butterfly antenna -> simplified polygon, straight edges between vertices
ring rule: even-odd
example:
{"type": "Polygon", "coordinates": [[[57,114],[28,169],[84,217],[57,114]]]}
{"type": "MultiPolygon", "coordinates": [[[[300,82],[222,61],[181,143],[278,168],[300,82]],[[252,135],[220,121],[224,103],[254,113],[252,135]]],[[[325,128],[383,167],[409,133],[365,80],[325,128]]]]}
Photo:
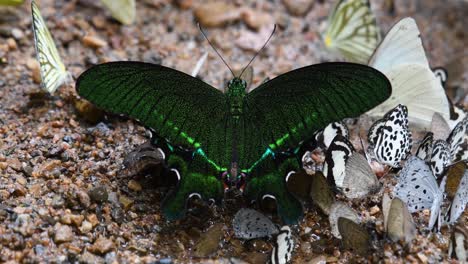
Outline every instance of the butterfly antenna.
{"type": "Polygon", "coordinates": [[[199,29],[205,38],[213,49],[221,59],[223,62],[227,67],[230,71],[232,73],[233,77],[236,77],[233,71],[229,66],[224,59],[211,42],[205,33],[203,29],[200,24],[201,23],[197,23],[199,29]]]}
{"type": "Polygon", "coordinates": [[[246,69],[247,69],[257,56],[266,46],[274,34],[276,30],[276,24],[274,24],[274,27],[270,35],[262,47],[253,57],[247,65],[248,66],[245,66],[238,77],[240,78],[246,69]]]}

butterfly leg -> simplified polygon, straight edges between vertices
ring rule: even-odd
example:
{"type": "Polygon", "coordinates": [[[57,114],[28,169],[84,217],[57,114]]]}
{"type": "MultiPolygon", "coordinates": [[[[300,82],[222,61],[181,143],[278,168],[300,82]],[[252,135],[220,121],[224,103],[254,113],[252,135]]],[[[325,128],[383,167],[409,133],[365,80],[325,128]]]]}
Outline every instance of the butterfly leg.
{"type": "Polygon", "coordinates": [[[276,200],[277,208],[277,214],[281,217],[285,224],[294,224],[298,222],[303,215],[303,211],[301,202],[289,192],[286,185],[286,181],[289,176],[300,169],[299,164],[296,158],[290,158],[281,163],[276,170],[269,172],[257,177],[253,177],[247,184],[245,193],[248,199],[259,201],[267,197],[273,198],[276,200]]]}
{"type": "Polygon", "coordinates": [[[215,176],[208,173],[200,173],[197,166],[192,166],[197,163],[196,158],[189,162],[176,155],[171,155],[168,159],[169,172],[174,173],[179,181],[175,191],[167,195],[162,204],[162,210],[167,220],[174,220],[179,219],[185,216],[187,200],[195,196],[205,201],[214,200],[215,202],[220,201],[223,195],[223,187],[221,181],[215,176]]]}

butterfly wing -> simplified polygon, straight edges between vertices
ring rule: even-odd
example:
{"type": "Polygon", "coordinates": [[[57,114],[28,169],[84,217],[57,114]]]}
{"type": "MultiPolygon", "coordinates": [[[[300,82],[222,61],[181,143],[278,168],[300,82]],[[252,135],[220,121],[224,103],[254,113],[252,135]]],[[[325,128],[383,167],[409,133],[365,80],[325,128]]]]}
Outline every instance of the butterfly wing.
{"type": "Polygon", "coordinates": [[[376,47],[380,39],[380,35],[375,18],[371,11],[369,1],[365,0],[339,0],[329,17],[328,27],[325,33],[324,40],[326,47],[339,53],[350,61],[362,63],[366,63],[369,58],[376,47]]]}
{"type": "Polygon", "coordinates": [[[55,92],[57,88],[63,84],[66,81],[68,74],[64,65],[60,57],[51,35],[42,16],[38,7],[34,1],[32,1],[31,5],[34,37],[37,57],[40,65],[40,71],[42,82],[41,84],[43,89],[51,93],[55,92]]]}
{"type": "Polygon", "coordinates": [[[373,54],[368,63],[370,65],[384,72],[386,72],[397,66],[404,64],[417,64],[429,67],[428,66],[428,62],[421,39],[419,30],[415,21],[413,18],[407,17],[395,24],[386,35],[373,54]]]}
{"type": "Polygon", "coordinates": [[[25,1],[23,0],[0,0],[0,5],[16,6],[21,4],[25,1]]]}
{"type": "Polygon", "coordinates": [[[411,150],[412,142],[412,136],[408,126],[408,109],[403,105],[399,105],[388,112],[384,117],[385,123],[377,132],[378,136],[374,148],[374,153],[377,160],[381,163],[398,168],[400,167],[400,162],[405,159],[411,150]]]}
{"type": "Polygon", "coordinates": [[[360,199],[365,197],[369,194],[374,193],[380,189],[381,185],[375,174],[372,170],[365,157],[358,153],[353,153],[348,159],[346,163],[345,175],[342,186],[343,192],[347,198],[354,199],[360,199]]]}
{"type": "Polygon", "coordinates": [[[465,210],[466,206],[468,203],[468,170],[465,170],[464,174],[460,182],[456,193],[455,194],[454,198],[450,207],[450,223],[455,223],[465,210]]]}
{"type": "Polygon", "coordinates": [[[429,161],[431,156],[433,143],[433,133],[431,132],[427,132],[425,136],[418,147],[418,148],[415,155],[416,156],[426,161],[429,161]]]}
{"type": "Polygon", "coordinates": [[[440,192],[435,178],[429,166],[422,160],[416,157],[412,156],[407,161],[400,174],[398,182],[393,191],[396,196],[406,203],[410,212],[413,213],[421,210],[430,208],[432,205],[436,195],[440,192]]]}
{"type": "Polygon", "coordinates": [[[226,164],[224,160],[231,160],[228,156],[230,152],[225,148],[226,133],[226,100],[223,93],[200,80],[184,73],[160,65],[138,62],[112,62],[95,66],[89,69],[78,78],[76,88],[79,95],[90,101],[99,107],[116,114],[123,114],[138,120],[143,124],[153,129],[157,135],[166,139],[171,144],[194,150],[205,158],[207,162],[220,172],[222,164],[226,164]]]}
{"type": "Polygon", "coordinates": [[[390,83],[384,75],[376,70],[363,65],[350,63],[323,63],[300,68],[279,76],[263,84],[244,97],[245,124],[243,133],[249,136],[244,136],[239,152],[241,156],[239,160],[244,163],[242,167],[248,167],[261,157],[267,148],[274,152],[297,148],[300,143],[312,137],[313,133],[332,122],[348,117],[356,117],[386,99],[391,93],[390,83]]]}
{"type": "Polygon", "coordinates": [[[111,13],[113,17],[123,24],[128,25],[133,23],[135,19],[136,15],[136,11],[135,0],[101,0],[111,13]]]}
{"type": "Polygon", "coordinates": [[[391,81],[393,89],[391,98],[367,113],[373,116],[380,117],[386,112],[400,103],[406,105],[409,110],[409,120],[414,124],[427,129],[429,128],[432,116],[435,112],[439,112],[448,121],[450,117],[450,106],[444,90],[439,80],[435,76],[429,66],[422,43],[419,30],[415,22],[412,18],[405,18],[392,27],[369,61],[369,65],[383,72],[391,81]]]}

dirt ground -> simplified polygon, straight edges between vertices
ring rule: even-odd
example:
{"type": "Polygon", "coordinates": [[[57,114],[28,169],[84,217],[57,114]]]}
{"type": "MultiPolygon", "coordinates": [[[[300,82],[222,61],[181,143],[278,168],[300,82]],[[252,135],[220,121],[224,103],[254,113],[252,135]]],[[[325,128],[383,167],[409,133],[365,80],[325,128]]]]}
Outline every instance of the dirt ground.
{"type": "MultiPolygon", "coordinates": [[[[272,248],[272,241],[259,239],[245,242],[234,238],[231,226],[233,212],[223,207],[205,208],[207,212],[195,212],[185,219],[168,223],[161,214],[159,205],[165,190],[154,186],[151,177],[133,179],[122,170],[122,162],[129,152],[147,140],[145,129],[133,121],[113,116],[104,117],[95,112],[82,115],[83,108],[76,96],[74,81],[84,70],[97,63],[120,60],[136,60],[162,64],[190,74],[199,58],[207,51],[209,55],[199,74],[202,80],[222,89],[231,74],[200,33],[195,22],[194,11],[198,5],[209,5],[203,1],[137,0],[137,19],[133,25],[123,26],[114,20],[99,1],[83,0],[62,1],[38,0],[43,15],[73,80],[63,86],[51,97],[40,92],[37,73],[29,4],[14,8],[0,8],[0,262],[42,263],[47,262],[124,263],[266,263],[272,248]]],[[[208,34],[233,69],[240,69],[250,60],[258,46],[268,37],[273,23],[278,23],[278,31],[254,63],[254,87],[267,77],[273,77],[295,68],[320,62],[338,60],[337,56],[327,51],[320,39],[332,1],[232,1],[227,11],[221,8],[217,13],[225,25],[205,29],[208,34]],[[300,2],[299,10],[313,2],[309,12],[301,16],[286,8],[284,2],[300,2]]],[[[374,252],[363,257],[340,249],[340,241],[332,237],[327,217],[308,202],[304,221],[293,227],[296,244],[293,263],[352,262],[416,263],[455,262],[447,257],[449,230],[445,227],[439,235],[423,231],[429,216],[423,212],[413,216],[421,230],[411,247],[384,239],[382,214],[379,209],[381,196],[373,196],[362,202],[349,202],[371,226],[374,252]]],[[[467,99],[459,96],[460,92],[467,89],[467,48],[468,3],[464,1],[421,1],[372,1],[380,28],[384,33],[401,18],[411,16],[417,20],[431,66],[447,66],[449,70],[449,96],[466,106],[467,99]]],[[[385,185],[395,184],[395,180],[389,175],[385,185]]],[[[198,19],[207,19],[203,12],[198,19]]]]}

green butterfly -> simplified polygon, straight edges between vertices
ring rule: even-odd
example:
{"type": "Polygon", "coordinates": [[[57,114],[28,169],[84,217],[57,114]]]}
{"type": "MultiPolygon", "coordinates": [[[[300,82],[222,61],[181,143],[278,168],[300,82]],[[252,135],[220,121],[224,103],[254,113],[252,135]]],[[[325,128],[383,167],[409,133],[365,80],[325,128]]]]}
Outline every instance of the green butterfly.
{"type": "Polygon", "coordinates": [[[295,223],[302,217],[302,204],[286,189],[286,180],[297,171],[301,170],[300,158],[301,148],[308,139],[312,138],[314,133],[331,122],[348,117],[356,117],[387,99],[391,93],[391,86],[388,80],[382,73],[368,66],[350,63],[326,63],[309,66],[291,71],[266,82],[250,92],[246,93],[246,82],[240,77],[234,77],[229,83],[225,93],[196,78],[171,68],[142,62],[122,61],[102,64],[90,68],[79,77],[76,84],[78,94],[107,111],[128,116],[151,128],[159,138],[158,143],[166,149],[165,162],[168,169],[179,177],[177,191],[171,194],[163,201],[162,209],[167,219],[176,219],[184,216],[186,199],[195,195],[205,200],[222,201],[224,191],[241,190],[247,199],[259,201],[266,197],[276,198],[278,213],[285,223],[295,223]]]}

